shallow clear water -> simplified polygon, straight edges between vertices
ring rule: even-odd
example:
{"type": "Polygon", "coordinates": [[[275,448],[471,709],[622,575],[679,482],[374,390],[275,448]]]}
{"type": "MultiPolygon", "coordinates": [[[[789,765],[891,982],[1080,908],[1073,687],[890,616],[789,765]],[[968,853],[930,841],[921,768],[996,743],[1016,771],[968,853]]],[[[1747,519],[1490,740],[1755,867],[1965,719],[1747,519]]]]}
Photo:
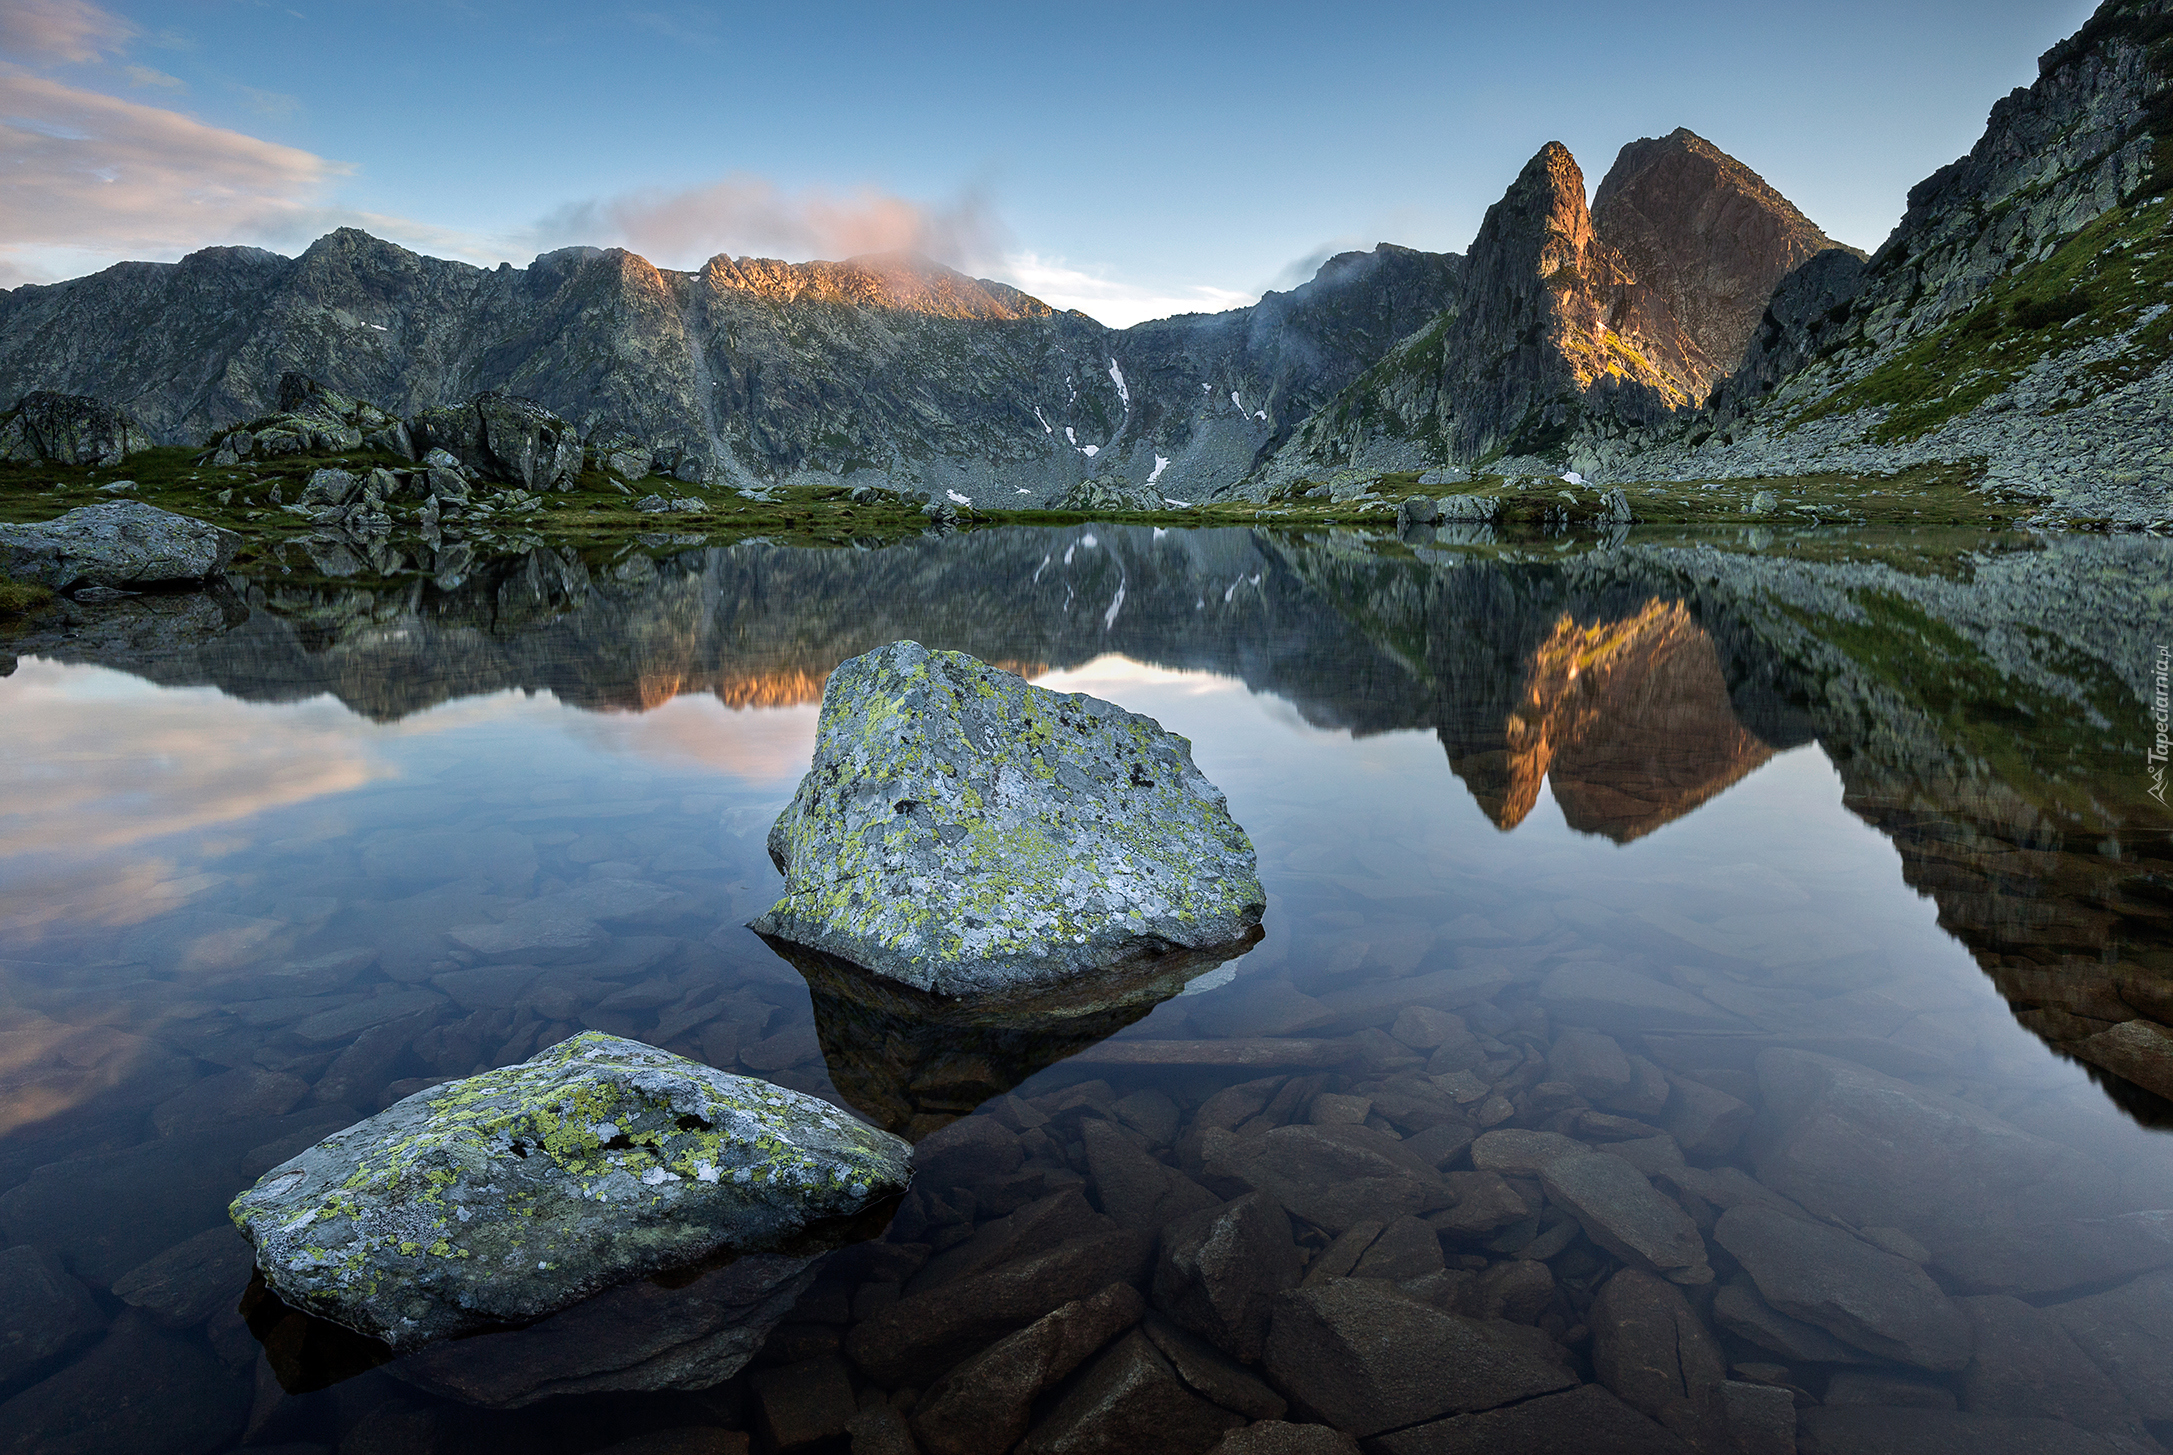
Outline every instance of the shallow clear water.
{"type": "MultiPolygon", "coordinates": [[[[2173,1195],[2168,1066],[2167,820],[2147,792],[2148,648],[2166,616],[2164,556],[2127,544],[2080,545],[2060,570],[2143,593],[2117,629],[2078,627],[2088,591],[2027,618],[1989,560],[1921,593],[1775,561],[1771,601],[1678,557],[1543,565],[1381,557],[1340,543],[1105,529],[986,533],[871,552],[793,552],[758,545],[606,567],[531,558],[450,596],[305,593],[266,583],[220,609],[149,604],[22,652],[0,696],[0,1260],[0,1436],[14,1448],[593,1449],[678,1430],[661,1448],[892,1448],[904,1425],[844,1417],[885,1401],[910,1416],[934,1369],[883,1363],[858,1330],[930,1283],[899,1263],[840,1257],[746,1372],[709,1391],[588,1393],[496,1411],[430,1395],[393,1372],[295,1375],[296,1326],[241,1318],[248,1252],[223,1221],[227,1199],[294,1151],[432,1081],[514,1062],[586,1026],[828,1097],[917,1140],[980,1108],[1018,1147],[920,1186],[887,1237],[914,1257],[992,1243],[994,1221],[1060,1193],[1151,1235],[1107,1136],[1223,1199],[1275,1179],[1205,1133],[1340,1124],[1424,1148],[1448,1185],[1414,1254],[1340,1204],[1285,1195],[1310,1272],[1427,1279],[1398,1298],[1528,1329],[1570,1379],[1605,1387],[1703,1449],[1777,1450],[1771,1389],[1815,1448],[2112,1448],[2172,1434],[2173,1195]],[[853,1022],[743,926],[779,889],[763,837],[808,762],[824,675],[845,657],[900,636],[971,651],[1058,690],[1093,692],[1182,732],[1259,850],[1267,938],[1101,1041],[970,1042],[853,1022]],[[1706,1243],[1674,1283],[1713,1377],[1668,1406],[1622,1367],[1651,1355],[1651,1313],[1626,1314],[1622,1217],[1465,1144],[1498,1129],[1548,1129],[1624,1155],[1706,1243]],[[479,955],[461,933],[596,882],[653,887],[630,916],[479,955]],[[1473,1290],[1510,1267],[1539,1283],[1507,1302],[1473,1290]],[[1782,1245],[1799,1224],[1847,1242],[1809,1255],[1782,1245]],[[1235,1123],[1219,1090],[1266,1082],[1235,1123]],[[1510,1213],[1458,1217],[1506,1189],[1510,1213]],[[1901,1305],[1858,1307],[1882,1283],[1901,1305]]],[[[1407,1397],[1367,1372],[1331,1389],[1272,1354],[1257,1369],[1290,1419],[1337,1423],[1392,1450],[1548,1448],[1537,1420],[1600,1418],[1539,1389],[1407,1397]]],[[[1034,1405],[1036,1449],[1126,1449],[1124,1415],[1079,1413],[1116,1344],[1034,1405]]],[[[1245,1401],[1192,1383],[1162,1447],[1204,1450],[1245,1401]]],[[[1593,1449],[1635,1443],[1603,1421],[1593,1449]]]]}

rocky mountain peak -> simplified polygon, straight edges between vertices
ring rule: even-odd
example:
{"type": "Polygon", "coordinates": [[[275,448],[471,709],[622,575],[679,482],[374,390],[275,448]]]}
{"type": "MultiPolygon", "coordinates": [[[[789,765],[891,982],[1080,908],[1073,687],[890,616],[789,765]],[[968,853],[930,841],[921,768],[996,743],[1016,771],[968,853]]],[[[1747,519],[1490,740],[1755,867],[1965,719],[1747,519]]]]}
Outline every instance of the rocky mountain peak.
{"type": "Polygon", "coordinates": [[[915,252],[898,251],[855,256],[841,261],[815,261],[795,264],[769,258],[716,256],[699,273],[712,288],[729,290],[778,305],[811,303],[882,310],[956,319],[1005,320],[1046,317],[1056,311],[1024,292],[995,281],[974,279],[915,252]]]}
{"type": "Polygon", "coordinates": [[[1624,146],[1598,189],[1592,208],[1593,226],[1638,282],[1656,293],[1708,367],[1695,370],[1696,395],[1741,361],[1768,300],[1783,277],[1817,254],[1840,246],[1753,170],[1687,128],[1679,128],[1663,138],[1641,138],[1624,146]]]}

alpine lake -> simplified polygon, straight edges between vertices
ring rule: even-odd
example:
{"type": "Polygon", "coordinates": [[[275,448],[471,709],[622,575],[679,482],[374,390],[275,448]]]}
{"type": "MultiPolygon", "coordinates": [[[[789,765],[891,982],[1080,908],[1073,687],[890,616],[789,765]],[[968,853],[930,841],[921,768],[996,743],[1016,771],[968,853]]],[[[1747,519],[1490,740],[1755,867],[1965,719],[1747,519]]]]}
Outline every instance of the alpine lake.
{"type": "Polygon", "coordinates": [[[1174,1452],[1226,1446],[1231,1451],[2143,1452],[2173,1446],[2173,831],[2164,797],[2166,654],[2173,641],[2173,544],[2159,537],[1805,525],[1592,536],[1067,523],[911,535],[876,548],[650,539],[480,559],[456,579],[328,580],[248,562],[227,589],[76,604],[0,638],[0,1451],[215,1452],[1174,1452]],[[815,1095],[934,1151],[886,1226],[839,1250],[744,1371],[706,1390],[613,1389],[619,1350],[542,1342],[515,1378],[454,1399],[442,1374],[500,1335],[444,1345],[429,1389],[358,1339],[277,1304],[225,1212],[231,1198],[298,1150],[432,1083],[519,1061],[590,1028],[815,1095]],[[1113,1011],[990,1030],[804,975],[745,927],[780,891],[764,838],[809,763],[825,678],[843,660],[899,639],[966,652],[1048,687],[1102,696],[1184,735],[1258,851],[1266,935],[1245,954],[1113,1011]],[[1103,1322],[1083,1349],[1005,1340],[1063,1307],[1103,1322]]]}

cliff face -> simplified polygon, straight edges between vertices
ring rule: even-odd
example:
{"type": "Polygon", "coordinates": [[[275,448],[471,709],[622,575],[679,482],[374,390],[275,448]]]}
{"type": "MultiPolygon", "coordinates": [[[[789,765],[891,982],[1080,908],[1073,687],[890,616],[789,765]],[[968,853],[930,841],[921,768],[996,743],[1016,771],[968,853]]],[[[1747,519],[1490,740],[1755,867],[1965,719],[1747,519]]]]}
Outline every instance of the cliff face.
{"type": "Polygon", "coordinates": [[[1623,481],[1901,469],[1933,462],[1982,464],[1992,485],[2046,499],[2057,513],[2143,521],[2165,516],[2165,460],[2173,442],[2173,253],[2166,248],[2167,192],[2173,189],[2173,0],[2107,0],[2079,32],[2041,57],[2037,82],[1998,101],[1972,151],[1914,187],[1898,228],[1861,269],[1827,255],[1810,260],[1775,293],[1739,369],[1715,393],[1710,411],[1651,434],[1580,438],[1568,457],[1588,474],[1623,481]]]}
{"type": "Polygon", "coordinates": [[[197,443],[214,428],[268,411],[281,373],[294,369],[404,416],[493,387],[534,398],[589,432],[626,432],[701,477],[741,485],[815,477],[957,489],[986,500],[1042,499],[1111,469],[1173,493],[1205,492],[1242,476],[1302,418],[1452,297],[1461,259],[1391,247],[1333,258],[1308,285],[1245,309],[1115,331],[1000,285],[903,254],[801,264],[719,257],[694,274],[663,270],[624,250],[564,249],[526,267],[487,269],[417,255],[355,230],[340,230],[291,260],[252,249],[211,249],[170,265],[126,264],[82,280],[0,294],[0,397],[48,386],[122,402],[162,441],[197,443]]]}
{"type": "Polygon", "coordinates": [[[1269,471],[1270,481],[1323,474],[1338,468],[1393,469],[1521,455],[1556,455],[1576,433],[1612,435],[1655,428],[1704,400],[1712,384],[1735,367],[1775,285],[1803,260],[1834,244],[1748,168],[1690,132],[1625,146],[1588,210],[1582,173],[1566,148],[1550,142],[1487,215],[1465,265],[1461,297],[1307,422],[1269,471]]]}
{"type": "Polygon", "coordinates": [[[1664,137],[1642,139],[1625,145],[1597,191],[1592,206],[1593,225],[1638,280],[1661,295],[1675,322],[1710,366],[1702,382],[1707,388],[1739,364],[1769,300],[1783,278],[1820,253],[1836,249],[1861,261],[1864,255],[1831,239],[1753,170],[1685,128],[1664,137]]]}

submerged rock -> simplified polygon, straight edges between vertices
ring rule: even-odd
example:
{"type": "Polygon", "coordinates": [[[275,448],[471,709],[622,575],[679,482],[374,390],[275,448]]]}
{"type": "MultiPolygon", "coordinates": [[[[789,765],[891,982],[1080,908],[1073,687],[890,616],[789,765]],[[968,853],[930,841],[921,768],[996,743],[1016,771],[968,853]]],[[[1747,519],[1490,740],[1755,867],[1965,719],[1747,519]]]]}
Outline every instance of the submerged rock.
{"type": "Polygon", "coordinates": [[[130,587],[182,584],[201,581],[225,569],[241,542],[238,534],[131,499],[73,509],[50,522],[0,526],[0,574],[61,591],[81,586],[130,587]]]}
{"type": "Polygon", "coordinates": [[[1051,693],[966,655],[900,641],[842,664],[828,680],[812,767],[768,838],[772,857],[786,876],[786,894],[752,926],[766,936],[811,947],[919,989],[950,996],[1027,991],[1113,970],[1133,971],[1177,953],[1232,949],[1256,937],[1265,901],[1250,840],[1228,814],[1223,795],[1193,766],[1188,743],[1151,720],[1086,695],[1051,693]]]}
{"type": "Polygon", "coordinates": [[[906,1188],[909,1153],[904,1142],[845,1118],[825,1102],[750,1078],[728,1075],[643,1044],[591,1031],[553,1046],[524,1063],[424,1089],[272,1169],[233,1203],[229,1214],[255,1245],[263,1277],[287,1304],[374,1337],[403,1352],[451,1337],[541,1318],[607,1288],[726,1254],[783,1250],[824,1222],[849,1218],[906,1188]]]}

